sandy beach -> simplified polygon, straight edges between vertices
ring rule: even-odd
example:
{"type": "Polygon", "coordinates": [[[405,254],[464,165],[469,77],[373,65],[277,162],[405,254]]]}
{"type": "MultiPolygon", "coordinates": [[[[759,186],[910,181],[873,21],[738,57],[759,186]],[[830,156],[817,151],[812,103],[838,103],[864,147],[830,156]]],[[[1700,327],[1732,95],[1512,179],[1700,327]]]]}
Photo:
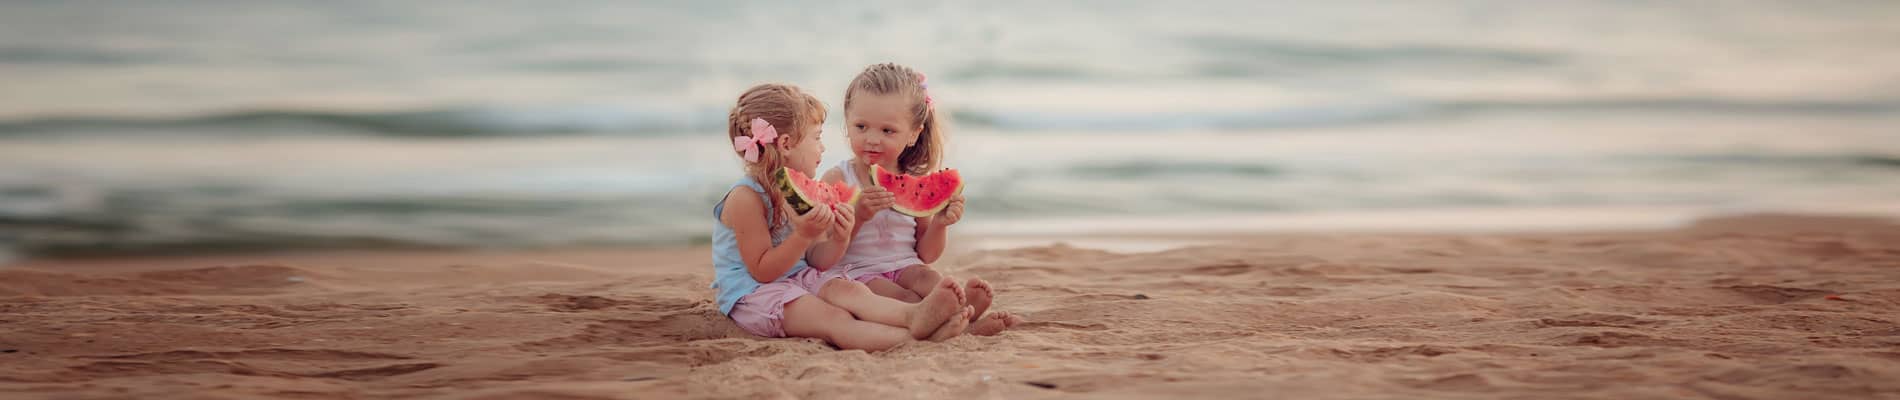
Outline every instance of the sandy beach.
{"type": "MultiPolygon", "coordinates": [[[[738,2],[579,0],[554,2],[0,1],[0,5],[0,399],[1229,399],[1900,399],[1900,75],[1900,1],[1193,1],[738,2]],[[964,198],[941,259],[931,230],[914,247],[959,281],[978,276],[994,284],[996,307],[1028,321],[1000,335],[906,344],[883,352],[839,351],[818,340],[752,337],[717,310],[711,246],[728,244],[716,208],[748,176],[770,185],[779,165],[816,177],[855,160],[891,160],[956,170],[962,184],[902,199],[964,198]],[[825,107],[786,97],[745,95],[760,84],[794,85],[825,107]],[[769,118],[776,136],[750,132],[754,118],[769,118]]],[[[855,256],[903,255],[907,220],[861,213],[855,256]]]]}
{"type": "Polygon", "coordinates": [[[1025,315],[1031,322],[1003,335],[909,345],[887,352],[836,351],[818,341],[750,337],[719,315],[710,299],[707,249],[356,253],[35,261],[0,269],[0,397],[19,399],[126,398],[459,398],[1004,398],[1087,397],[1514,398],[1897,398],[1900,388],[1900,224],[1869,218],[1754,216],[1707,220],[1671,231],[1513,234],[1282,234],[1215,240],[1158,251],[1126,253],[1059,244],[1005,249],[964,249],[941,264],[954,274],[983,276],[999,286],[999,308],[1025,315]]]}

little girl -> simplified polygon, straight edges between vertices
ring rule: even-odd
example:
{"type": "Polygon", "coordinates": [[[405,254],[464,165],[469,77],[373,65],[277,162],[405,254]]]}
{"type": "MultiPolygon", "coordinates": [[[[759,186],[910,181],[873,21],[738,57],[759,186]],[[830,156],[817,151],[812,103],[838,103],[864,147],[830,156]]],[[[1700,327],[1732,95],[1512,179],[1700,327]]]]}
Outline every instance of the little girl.
{"type": "MultiPolygon", "coordinates": [[[[864,283],[875,293],[910,303],[924,301],[940,287],[958,288],[952,280],[930,267],[945,251],[948,227],[959,221],[965,208],[962,195],[955,196],[941,213],[927,217],[911,217],[892,211],[893,193],[869,184],[872,164],[893,172],[924,174],[938,169],[946,134],[935,100],[929,95],[925,75],[904,66],[888,63],[869,66],[854,78],[847,89],[844,102],[847,134],[854,157],[827,172],[822,180],[848,182],[864,191],[855,209],[850,241],[828,243],[814,248],[810,257],[814,264],[832,265],[830,273],[864,283]]],[[[994,335],[1023,320],[1002,311],[985,315],[994,297],[989,282],[973,277],[966,282],[968,305],[973,308],[971,334],[994,335]]]]}
{"type": "Polygon", "coordinates": [[[788,167],[809,175],[816,169],[823,151],[821,126],[827,111],[816,98],[791,85],[762,84],[745,91],[729,114],[728,135],[736,153],[745,163],[745,175],[714,208],[713,262],[719,309],[744,330],[765,337],[816,337],[843,349],[883,350],[917,339],[942,340],[963,333],[974,310],[965,304],[959,287],[938,290],[914,304],[878,296],[860,282],[844,279],[828,279],[804,262],[807,251],[816,243],[830,239],[846,240],[856,218],[850,210],[816,207],[800,216],[786,205],[773,177],[779,168],[788,167]]]}

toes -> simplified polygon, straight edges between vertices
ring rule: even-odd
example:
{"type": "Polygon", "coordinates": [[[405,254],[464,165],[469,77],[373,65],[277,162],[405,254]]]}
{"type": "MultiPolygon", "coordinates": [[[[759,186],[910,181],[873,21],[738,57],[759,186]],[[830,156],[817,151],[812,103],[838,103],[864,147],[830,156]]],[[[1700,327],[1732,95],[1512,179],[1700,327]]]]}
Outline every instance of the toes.
{"type": "Polygon", "coordinates": [[[1014,324],[1010,322],[1020,319],[1017,317],[1007,311],[998,310],[990,313],[984,317],[988,319],[1003,321],[1006,326],[1014,324]]]}
{"type": "Polygon", "coordinates": [[[1012,327],[1022,323],[1026,322],[1026,318],[1009,313],[1005,311],[999,311],[1003,316],[1004,314],[1003,320],[1006,327],[1012,327]]]}
{"type": "Polygon", "coordinates": [[[968,297],[972,298],[972,302],[985,303],[990,299],[994,297],[994,291],[989,282],[976,278],[972,278],[966,282],[966,290],[968,293],[968,297]]]}
{"type": "Polygon", "coordinates": [[[965,307],[960,305],[956,298],[947,295],[938,296],[934,292],[932,296],[927,296],[923,301],[915,306],[919,308],[911,317],[908,328],[913,337],[920,339],[927,337],[934,331],[938,330],[948,321],[957,320],[958,311],[965,307]]]}
{"type": "Polygon", "coordinates": [[[928,337],[927,340],[934,341],[943,341],[963,334],[971,327],[966,318],[974,311],[971,307],[964,306],[959,314],[960,318],[954,318],[946,322],[928,337]]]}
{"type": "Polygon", "coordinates": [[[1008,329],[1021,322],[1020,318],[1012,315],[1004,311],[996,311],[984,315],[978,320],[971,323],[969,330],[971,334],[981,336],[993,336],[999,334],[1008,329]]]}
{"type": "Polygon", "coordinates": [[[941,288],[949,290],[949,292],[956,296],[960,303],[965,302],[966,300],[966,293],[964,289],[953,281],[947,279],[942,281],[941,288]]]}

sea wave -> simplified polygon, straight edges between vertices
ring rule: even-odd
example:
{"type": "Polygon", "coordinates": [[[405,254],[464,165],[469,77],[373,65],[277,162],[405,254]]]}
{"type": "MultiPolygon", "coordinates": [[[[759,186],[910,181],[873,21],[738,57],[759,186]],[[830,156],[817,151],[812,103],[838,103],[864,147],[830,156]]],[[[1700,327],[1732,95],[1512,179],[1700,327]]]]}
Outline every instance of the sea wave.
{"type": "Polygon", "coordinates": [[[1879,99],[1824,101],[1787,100],[1769,101],[1714,98],[1659,97],[1653,98],[1576,99],[1564,100],[1511,100],[1383,101],[1352,104],[1298,106],[1258,109],[1194,112],[1094,112],[976,109],[959,110],[956,116],[959,123],[1011,131],[1050,131],[1079,130],[1146,133],[1160,131],[1197,130],[1228,131],[1264,131],[1383,123],[1414,122],[1493,115],[1585,113],[1623,114],[1749,115],[1885,116],[1900,115],[1900,99],[1879,99]]]}
{"type": "MultiPolygon", "coordinates": [[[[1601,99],[1472,101],[1464,100],[1400,100],[1233,110],[1178,112],[1061,111],[970,107],[950,110],[959,125],[1022,133],[1078,130],[1151,133],[1182,130],[1263,131],[1399,122],[1410,122],[1504,114],[1601,113],[1659,114],[1871,116],[1900,115],[1900,99],[1878,99],[1823,101],[1785,100],[1773,101],[1678,97],[1601,99]]],[[[252,110],[179,117],[87,116],[0,120],[0,136],[149,134],[155,132],[245,135],[315,133],[338,133],[401,137],[475,137],[573,135],[670,135],[721,129],[726,110],[713,106],[648,109],[629,107],[577,106],[569,107],[450,107],[409,111],[359,112],[296,110],[252,110]]]]}
{"type": "Polygon", "coordinates": [[[300,110],[251,110],[178,117],[89,116],[33,118],[0,121],[0,136],[93,134],[100,135],[151,133],[155,131],[184,133],[250,135],[281,133],[343,133],[401,137],[473,137],[578,134],[647,134],[715,129],[724,121],[723,111],[703,110],[643,110],[635,108],[585,106],[510,108],[488,107],[452,107],[409,111],[367,112],[300,110]]]}

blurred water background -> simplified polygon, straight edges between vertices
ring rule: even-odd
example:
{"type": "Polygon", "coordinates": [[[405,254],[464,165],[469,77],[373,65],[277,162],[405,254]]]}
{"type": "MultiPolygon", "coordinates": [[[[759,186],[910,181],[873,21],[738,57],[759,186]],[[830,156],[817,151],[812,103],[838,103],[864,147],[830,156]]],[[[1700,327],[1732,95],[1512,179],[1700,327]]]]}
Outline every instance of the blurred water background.
{"type": "Polygon", "coordinates": [[[0,253],[15,257],[369,247],[531,247],[590,245],[685,245],[703,241],[711,229],[710,208],[740,173],[721,126],[736,94],[756,82],[779,81],[803,85],[832,105],[826,164],[848,157],[838,113],[845,83],[867,64],[894,60],[930,73],[933,93],[955,117],[948,164],[968,177],[969,232],[1060,233],[1113,229],[1178,231],[1405,226],[1428,229],[1573,224],[1711,212],[1893,210],[1900,202],[1900,23],[1900,3],[1885,1],[1104,1],[520,2],[30,1],[0,3],[0,253]]]}

